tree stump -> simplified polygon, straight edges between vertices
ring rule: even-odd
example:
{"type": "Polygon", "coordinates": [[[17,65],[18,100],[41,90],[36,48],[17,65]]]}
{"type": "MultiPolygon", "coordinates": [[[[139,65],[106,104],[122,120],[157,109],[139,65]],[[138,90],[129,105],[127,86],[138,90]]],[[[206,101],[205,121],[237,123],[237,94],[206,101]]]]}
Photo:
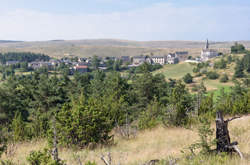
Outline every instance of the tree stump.
{"type": "Polygon", "coordinates": [[[243,159],[242,153],[240,151],[237,147],[238,143],[237,141],[231,143],[228,128],[228,122],[229,122],[235,119],[239,118],[240,117],[235,117],[224,121],[222,112],[221,111],[217,111],[219,112],[216,112],[216,140],[217,146],[216,151],[219,152],[226,152],[232,154],[234,152],[238,153],[241,158],[243,159]]]}

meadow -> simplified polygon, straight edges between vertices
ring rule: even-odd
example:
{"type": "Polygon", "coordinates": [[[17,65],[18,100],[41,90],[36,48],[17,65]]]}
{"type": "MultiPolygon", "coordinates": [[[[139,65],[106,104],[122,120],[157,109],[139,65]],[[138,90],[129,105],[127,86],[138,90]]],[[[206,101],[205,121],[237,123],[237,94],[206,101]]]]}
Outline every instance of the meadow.
{"type": "MultiPolygon", "coordinates": [[[[245,116],[229,123],[229,129],[232,141],[238,141],[240,149],[244,155],[244,160],[240,160],[239,156],[205,156],[207,157],[200,156],[193,158],[195,159],[188,160],[184,157],[187,156],[181,152],[183,150],[187,152],[187,147],[199,139],[196,125],[188,129],[174,127],[168,128],[161,126],[148,130],[138,132],[136,137],[128,140],[121,137],[115,134],[115,144],[108,147],[99,147],[93,150],[86,149],[78,150],[63,148],[59,148],[59,157],[63,160],[65,160],[67,164],[74,165],[79,165],[79,160],[83,163],[89,161],[94,161],[99,165],[104,165],[100,158],[102,154],[106,154],[110,152],[112,157],[113,163],[124,165],[139,165],[153,159],[168,160],[173,158],[178,160],[178,164],[183,165],[190,164],[197,165],[201,164],[210,165],[218,165],[222,164],[233,165],[248,165],[250,162],[250,116],[245,116]]],[[[9,150],[10,151],[9,156],[5,154],[3,158],[7,158],[20,165],[27,164],[26,157],[32,151],[40,150],[47,146],[47,142],[43,139],[38,139],[40,140],[29,142],[24,142],[10,145],[9,150]]],[[[212,123],[212,127],[214,128],[216,124],[212,123]]]]}

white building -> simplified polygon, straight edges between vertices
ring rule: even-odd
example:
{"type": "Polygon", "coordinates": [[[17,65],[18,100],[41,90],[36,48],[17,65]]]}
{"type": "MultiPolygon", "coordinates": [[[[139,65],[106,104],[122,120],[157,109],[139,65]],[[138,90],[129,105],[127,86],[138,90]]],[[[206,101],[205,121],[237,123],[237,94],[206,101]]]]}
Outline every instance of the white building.
{"type": "Polygon", "coordinates": [[[157,64],[164,65],[166,62],[167,61],[165,56],[152,56],[151,58],[154,64],[157,64]]]}
{"type": "Polygon", "coordinates": [[[201,61],[207,61],[212,58],[218,56],[218,52],[217,51],[213,49],[209,49],[209,43],[207,39],[207,41],[204,49],[202,49],[201,54],[201,61]]]}
{"type": "Polygon", "coordinates": [[[169,53],[167,57],[167,63],[170,64],[175,64],[179,62],[179,59],[175,53],[169,53]]]}

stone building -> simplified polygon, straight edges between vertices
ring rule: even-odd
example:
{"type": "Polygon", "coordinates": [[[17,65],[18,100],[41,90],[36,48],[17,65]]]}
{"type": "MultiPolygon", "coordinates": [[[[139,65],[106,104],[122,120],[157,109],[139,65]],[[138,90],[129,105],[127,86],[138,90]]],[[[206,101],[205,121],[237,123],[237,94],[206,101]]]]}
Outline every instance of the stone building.
{"type": "Polygon", "coordinates": [[[208,61],[208,60],[217,56],[218,56],[218,52],[216,50],[212,49],[209,48],[209,43],[207,39],[207,41],[204,49],[202,49],[201,54],[201,61],[208,61]]]}

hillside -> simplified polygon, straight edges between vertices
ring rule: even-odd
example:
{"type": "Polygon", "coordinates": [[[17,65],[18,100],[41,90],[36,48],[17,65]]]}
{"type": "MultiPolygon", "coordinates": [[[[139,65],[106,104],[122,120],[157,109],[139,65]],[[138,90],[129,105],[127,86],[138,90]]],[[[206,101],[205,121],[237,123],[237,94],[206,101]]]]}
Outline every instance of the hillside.
{"type": "MultiPolygon", "coordinates": [[[[43,53],[56,58],[63,57],[71,55],[72,56],[87,57],[95,55],[100,56],[123,56],[127,55],[130,56],[134,56],[142,54],[150,54],[151,52],[157,55],[163,55],[171,52],[178,51],[189,51],[189,55],[196,56],[200,56],[200,51],[204,46],[204,42],[194,41],[130,41],[126,40],[104,39],[97,39],[95,40],[70,40],[68,41],[64,40],[60,40],[25,42],[0,42],[0,52],[12,52],[14,51],[21,52],[25,51],[39,53],[43,53]]],[[[230,47],[235,42],[211,42],[211,48],[214,48],[221,52],[228,52],[230,47]]],[[[250,41],[241,41],[240,43],[244,44],[248,48],[250,48],[250,41]]]]}
{"type": "MultiPolygon", "coordinates": [[[[177,163],[181,165],[188,163],[183,159],[183,155],[180,150],[186,150],[187,147],[198,139],[198,135],[195,128],[193,130],[189,129],[181,128],[167,128],[159,127],[154,129],[145,131],[143,132],[139,132],[136,138],[130,140],[126,140],[119,137],[120,136],[115,136],[115,141],[116,145],[106,148],[106,147],[93,150],[89,150],[85,149],[76,151],[72,149],[67,149],[61,148],[59,151],[59,157],[64,160],[65,160],[67,164],[74,165],[79,165],[78,158],[83,162],[90,161],[96,161],[98,165],[102,165],[103,163],[100,159],[101,154],[106,154],[110,152],[113,160],[116,164],[120,163],[124,165],[137,165],[153,159],[160,159],[179,158],[181,162],[177,163]]],[[[229,129],[231,136],[232,141],[238,141],[240,150],[242,151],[246,159],[242,161],[237,157],[230,158],[228,157],[218,158],[216,159],[213,157],[206,159],[205,165],[211,165],[209,164],[217,165],[221,164],[234,165],[247,165],[250,160],[250,152],[249,148],[250,144],[250,116],[246,116],[239,119],[235,120],[229,124],[229,129]]],[[[47,146],[47,144],[43,139],[38,141],[26,142],[12,145],[13,152],[8,157],[18,164],[26,164],[26,158],[29,153],[33,150],[38,150],[43,148],[47,146]]],[[[198,160],[191,162],[194,164],[199,164],[198,160]]]]}

